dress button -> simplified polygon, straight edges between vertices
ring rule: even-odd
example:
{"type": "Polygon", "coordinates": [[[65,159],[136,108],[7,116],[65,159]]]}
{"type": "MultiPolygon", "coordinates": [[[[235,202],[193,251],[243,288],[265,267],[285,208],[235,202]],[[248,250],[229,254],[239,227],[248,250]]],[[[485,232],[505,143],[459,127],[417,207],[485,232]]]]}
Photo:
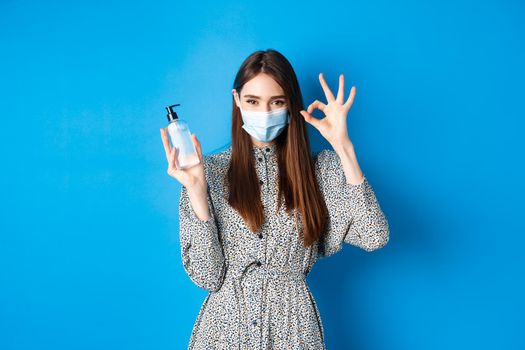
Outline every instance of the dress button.
{"type": "Polygon", "coordinates": [[[260,182],[261,186],[263,183],[263,181],[261,179],[260,182]]]}
{"type": "Polygon", "coordinates": [[[260,157],[258,157],[258,160],[260,161],[264,160],[260,157]]]}
{"type": "Polygon", "coordinates": [[[261,239],[263,238],[263,237],[262,233],[261,233],[257,236],[261,239]]]}
{"type": "Polygon", "coordinates": [[[257,321],[255,320],[253,320],[252,323],[255,327],[257,325],[257,321]]]}
{"type": "Polygon", "coordinates": [[[256,265],[259,266],[261,266],[263,264],[259,261],[257,261],[256,265]]]}
{"type": "Polygon", "coordinates": [[[265,150],[267,151],[265,152],[269,152],[270,150],[271,149],[267,147],[265,150]]]}

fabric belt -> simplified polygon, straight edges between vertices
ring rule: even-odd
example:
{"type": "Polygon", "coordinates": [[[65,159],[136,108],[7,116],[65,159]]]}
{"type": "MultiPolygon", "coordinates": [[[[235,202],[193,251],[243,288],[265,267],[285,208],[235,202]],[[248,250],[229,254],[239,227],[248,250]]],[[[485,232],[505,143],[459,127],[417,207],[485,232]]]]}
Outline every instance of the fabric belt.
{"type": "Polygon", "coordinates": [[[240,321],[243,325],[238,325],[238,349],[243,350],[247,349],[252,350],[244,337],[244,333],[240,331],[244,329],[248,325],[247,314],[247,309],[244,297],[244,293],[242,285],[242,281],[249,269],[260,269],[264,275],[262,289],[261,293],[263,297],[262,302],[265,303],[265,314],[263,315],[269,333],[268,290],[268,282],[276,279],[295,280],[305,280],[306,276],[301,268],[293,269],[289,267],[269,266],[264,263],[257,265],[257,259],[240,264],[228,264],[225,279],[233,279],[233,283],[235,298],[239,312],[240,321]]]}

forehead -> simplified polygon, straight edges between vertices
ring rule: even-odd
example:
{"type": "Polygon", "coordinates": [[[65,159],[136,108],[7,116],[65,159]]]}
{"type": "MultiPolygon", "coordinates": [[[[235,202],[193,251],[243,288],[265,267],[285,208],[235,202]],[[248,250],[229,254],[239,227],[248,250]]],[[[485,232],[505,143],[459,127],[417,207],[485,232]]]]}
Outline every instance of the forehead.
{"type": "Polygon", "coordinates": [[[262,98],[269,98],[276,95],[284,95],[284,92],[280,85],[270,76],[264,73],[261,73],[245,83],[241,91],[241,95],[243,96],[247,94],[259,96],[262,98]]]}

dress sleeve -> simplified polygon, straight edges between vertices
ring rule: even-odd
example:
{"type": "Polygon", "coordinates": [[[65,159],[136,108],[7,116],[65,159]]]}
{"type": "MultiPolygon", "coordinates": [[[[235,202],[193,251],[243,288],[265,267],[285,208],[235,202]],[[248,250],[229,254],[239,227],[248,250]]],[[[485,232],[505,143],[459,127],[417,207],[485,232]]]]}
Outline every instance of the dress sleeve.
{"type": "Polygon", "coordinates": [[[366,176],[360,184],[350,184],[346,182],[346,178],[338,154],[332,150],[323,150],[315,156],[316,173],[328,210],[329,218],[326,231],[319,241],[318,252],[319,257],[326,257],[334,254],[341,250],[343,241],[368,251],[372,251],[383,247],[389,241],[389,223],[379,204],[374,191],[366,176]]]}
{"type": "Polygon", "coordinates": [[[191,205],[187,190],[184,186],[181,186],[181,192],[179,206],[180,237],[182,260],[185,271],[193,282],[198,286],[212,292],[219,290],[223,282],[225,271],[225,260],[222,245],[220,242],[213,205],[208,186],[207,198],[210,217],[208,220],[202,220],[197,217],[191,205]]]}

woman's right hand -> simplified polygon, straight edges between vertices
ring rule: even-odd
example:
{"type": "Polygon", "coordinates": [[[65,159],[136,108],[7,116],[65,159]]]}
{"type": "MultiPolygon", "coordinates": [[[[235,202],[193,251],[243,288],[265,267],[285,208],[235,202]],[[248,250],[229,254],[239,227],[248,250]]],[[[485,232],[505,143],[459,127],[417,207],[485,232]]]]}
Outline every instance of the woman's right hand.
{"type": "Polygon", "coordinates": [[[204,164],[200,143],[194,133],[191,136],[192,141],[196,149],[200,162],[200,163],[187,169],[178,169],[176,166],[177,151],[175,147],[170,147],[167,131],[165,128],[161,128],[160,130],[168,164],[167,174],[178,180],[183,186],[187,188],[189,192],[200,193],[206,193],[207,189],[207,182],[205,177],[204,164]]]}

